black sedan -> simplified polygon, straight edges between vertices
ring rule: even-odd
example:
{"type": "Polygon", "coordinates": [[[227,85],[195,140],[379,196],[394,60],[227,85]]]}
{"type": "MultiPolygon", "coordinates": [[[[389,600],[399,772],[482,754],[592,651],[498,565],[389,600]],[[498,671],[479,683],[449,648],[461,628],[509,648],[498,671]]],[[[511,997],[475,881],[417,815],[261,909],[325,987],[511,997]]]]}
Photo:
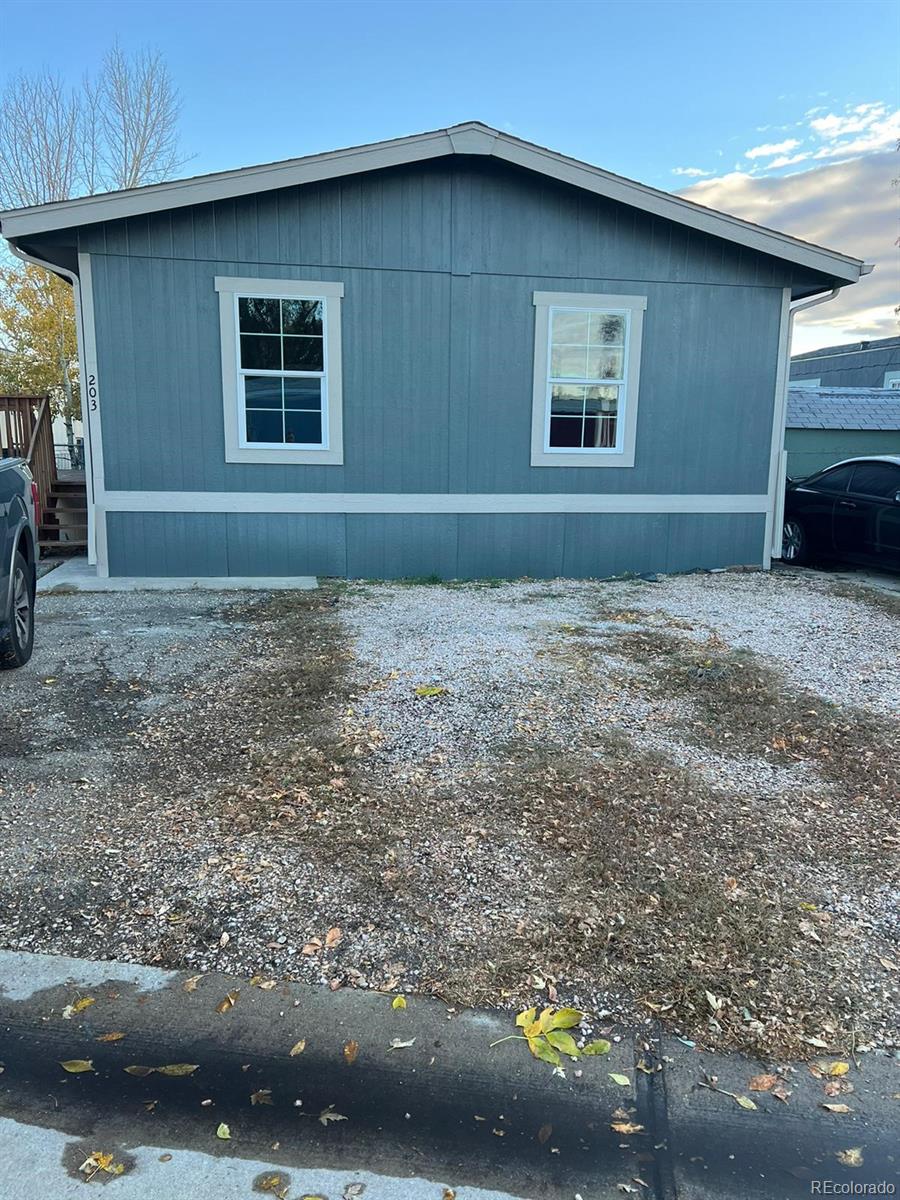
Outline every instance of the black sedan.
{"type": "Polygon", "coordinates": [[[900,456],[880,456],[846,460],[802,480],[789,480],[785,496],[782,560],[799,565],[818,558],[842,559],[900,570],[900,456]]]}

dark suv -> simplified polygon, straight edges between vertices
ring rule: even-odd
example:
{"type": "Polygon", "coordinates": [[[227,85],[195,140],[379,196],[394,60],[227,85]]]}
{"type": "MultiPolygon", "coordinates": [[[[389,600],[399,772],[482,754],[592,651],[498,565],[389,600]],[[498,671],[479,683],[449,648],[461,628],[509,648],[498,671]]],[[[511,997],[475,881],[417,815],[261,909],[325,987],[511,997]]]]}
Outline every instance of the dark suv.
{"type": "Polygon", "coordinates": [[[785,498],[782,560],[791,563],[804,563],[816,558],[843,559],[900,570],[900,455],[845,460],[805,479],[788,481],[785,498]]]}

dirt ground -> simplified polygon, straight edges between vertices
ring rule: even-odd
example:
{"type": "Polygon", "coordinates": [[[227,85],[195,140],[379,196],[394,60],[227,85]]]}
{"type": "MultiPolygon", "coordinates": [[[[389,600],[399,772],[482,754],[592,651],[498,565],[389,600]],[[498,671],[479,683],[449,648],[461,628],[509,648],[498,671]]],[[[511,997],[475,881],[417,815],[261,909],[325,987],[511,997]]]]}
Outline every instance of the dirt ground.
{"type": "Polygon", "coordinates": [[[33,950],[440,995],[450,1004],[522,1005],[554,999],[586,1009],[596,1024],[656,1019],[702,1044],[800,1056],[814,1047],[898,1046],[900,1002],[900,605],[893,597],[802,573],[725,574],[643,581],[436,585],[330,585],[313,592],[275,594],[149,593],[42,597],[36,655],[27,668],[0,676],[0,946],[33,950]]]}

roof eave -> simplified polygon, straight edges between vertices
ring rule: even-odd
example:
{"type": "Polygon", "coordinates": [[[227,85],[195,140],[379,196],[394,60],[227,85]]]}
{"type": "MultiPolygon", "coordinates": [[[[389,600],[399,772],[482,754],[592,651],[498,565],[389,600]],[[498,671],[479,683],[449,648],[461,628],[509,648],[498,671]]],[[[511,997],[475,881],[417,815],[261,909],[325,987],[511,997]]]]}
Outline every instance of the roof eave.
{"type": "Polygon", "coordinates": [[[452,127],[378,143],[220,173],[0,213],[0,231],[8,240],[71,228],[320,181],[457,154],[489,155],[655,215],[815,271],[843,286],[858,281],[866,263],[660,191],[505,134],[474,121],[452,127]]]}

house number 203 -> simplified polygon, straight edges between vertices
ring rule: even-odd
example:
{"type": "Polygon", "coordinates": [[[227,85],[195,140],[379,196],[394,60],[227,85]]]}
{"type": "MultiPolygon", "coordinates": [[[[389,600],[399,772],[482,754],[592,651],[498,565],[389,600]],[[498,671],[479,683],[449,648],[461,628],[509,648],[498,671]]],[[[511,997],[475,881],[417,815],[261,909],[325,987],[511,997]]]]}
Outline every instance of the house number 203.
{"type": "Polygon", "coordinates": [[[87,380],[87,392],[91,411],[96,411],[98,407],[98,392],[96,380],[96,375],[90,374],[87,380]]]}

